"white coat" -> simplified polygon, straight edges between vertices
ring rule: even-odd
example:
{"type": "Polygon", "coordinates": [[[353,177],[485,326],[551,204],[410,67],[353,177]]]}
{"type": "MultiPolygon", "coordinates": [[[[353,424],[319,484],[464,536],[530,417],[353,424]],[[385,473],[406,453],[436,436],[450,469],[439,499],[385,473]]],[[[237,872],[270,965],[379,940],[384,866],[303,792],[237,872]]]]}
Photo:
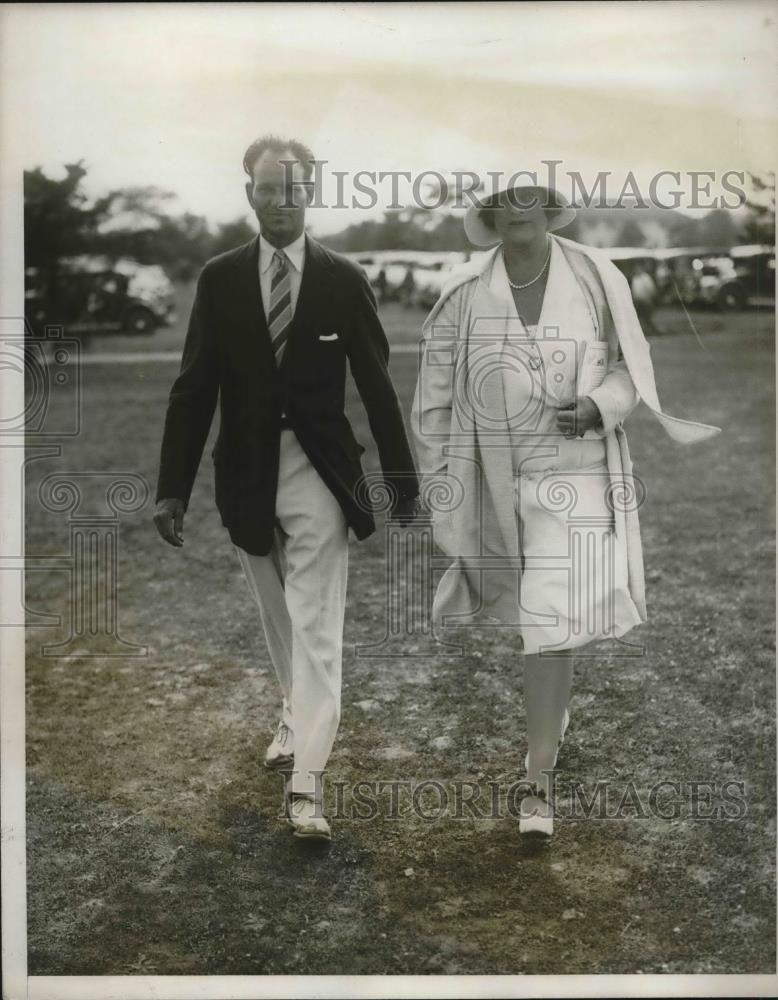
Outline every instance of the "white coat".
{"type": "MultiPolygon", "coordinates": [[[[484,623],[518,626],[521,554],[513,491],[514,480],[503,379],[489,377],[489,351],[498,359],[510,323],[516,320],[510,305],[490,289],[489,278],[500,245],[453,277],[424,323],[422,357],[411,419],[419,465],[434,511],[435,544],[454,561],[442,577],[433,601],[433,622],[438,627],[484,623]],[[446,315],[455,319],[440,325],[444,305],[446,315]]],[[[681,443],[696,443],[720,432],[720,428],[674,417],[661,411],[648,344],[640,326],[627,280],[602,251],[550,234],[562,251],[584,293],[600,337],[609,343],[608,374],[594,396],[602,416],[615,532],[627,551],[629,593],[641,616],[646,621],[644,574],[638,511],[642,498],[640,484],[634,479],[623,419],[634,404],[635,391],[670,437],[681,443]]]]}

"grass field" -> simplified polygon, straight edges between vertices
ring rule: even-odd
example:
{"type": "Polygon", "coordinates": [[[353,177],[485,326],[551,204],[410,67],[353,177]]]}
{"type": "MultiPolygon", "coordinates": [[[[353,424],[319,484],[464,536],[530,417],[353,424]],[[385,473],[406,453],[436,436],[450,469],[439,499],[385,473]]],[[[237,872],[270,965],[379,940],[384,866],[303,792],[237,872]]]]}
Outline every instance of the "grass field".
{"type": "MultiPolygon", "coordinates": [[[[30,975],[203,974],[767,973],[775,971],[774,369],[772,315],[694,313],[702,348],[680,315],[666,310],[658,317],[670,334],[651,343],[661,398],[667,411],[723,426],[724,434],[691,449],[672,444],[642,406],[627,423],[635,469],[649,487],[641,514],[650,620],[628,636],[646,649],[639,658],[587,657],[577,664],[568,735],[559,758],[561,782],[633,784],[642,797],[657,782],[744,782],[747,812],[738,819],[640,817],[560,820],[552,843],[538,850],[519,844],[516,819],[418,818],[335,819],[333,845],[322,850],[295,841],[279,818],[280,781],[258,765],[277,719],[279,700],[256,611],[215,507],[208,449],[192,498],[183,550],[166,547],[153,530],[150,505],[121,519],[119,553],[120,629],[124,639],[149,646],[145,657],[59,659],[41,656],[40,644],[66,638],[66,628],[29,628],[27,668],[30,975]]],[[[516,778],[526,748],[520,660],[501,632],[460,656],[372,660],[354,656],[354,644],[372,642],[383,633],[383,526],[371,539],[351,545],[342,720],[328,775],[334,781],[501,781],[516,778]]],[[[33,556],[68,552],[67,516],[46,512],[37,500],[38,483],[53,471],[138,472],[154,487],[164,409],[175,365],[135,364],[84,368],[82,433],[63,444],[62,456],[29,462],[27,552],[33,556]]],[[[29,608],[66,614],[68,594],[63,573],[32,573],[26,578],[29,608]]],[[[398,353],[391,368],[407,414],[415,380],[415,357],[398,353]]],[[[420,317],[394,310],[386,318],[393,342],[413,342],[420,317]]],[[[131,345],[159,349],[181,346],[181,326],[131,345]]],[[[377,467],[363,412],[352,398],[356,435],[369,446],[365,467],[377,467]]],[[[66,394],[53,400],[55,422],[73,402],[66,394]]]]}

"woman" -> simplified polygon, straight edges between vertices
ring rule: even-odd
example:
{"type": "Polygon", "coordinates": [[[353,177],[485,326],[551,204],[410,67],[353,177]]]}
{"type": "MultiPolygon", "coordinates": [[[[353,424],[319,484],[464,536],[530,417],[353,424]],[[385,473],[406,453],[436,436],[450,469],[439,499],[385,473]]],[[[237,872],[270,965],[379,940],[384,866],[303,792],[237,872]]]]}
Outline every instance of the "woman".
{"type": "Polygon", "coordinates": [[[690,443],[716,434],[720,429],[664,415],[659,404],[648,347],[637,318],[626,280],[603,253],[551,234],[571,222],[576,213],[555,191],[518,185],[499,192],[483,206],[470,207],[465,218],[465,233],[475,246],[495,248],[450,281],[424,324],[424,346],[412,422],[428,495],[436,480],[446,485],[451,503],[435,513],[435,541],[454,560],[439,584],[432,611],[437,626],[487,624],[517,629],[523,656],[529,752],[525,761],[530,793],[521,801],[520,833],[552,835],[551,784],[559,742],[567,725],[574,652],[593,640],[621,636],[646,619],[638,508],[644,494],[633,474],[622,423],[641,398],[673,439],[690,443]]]}

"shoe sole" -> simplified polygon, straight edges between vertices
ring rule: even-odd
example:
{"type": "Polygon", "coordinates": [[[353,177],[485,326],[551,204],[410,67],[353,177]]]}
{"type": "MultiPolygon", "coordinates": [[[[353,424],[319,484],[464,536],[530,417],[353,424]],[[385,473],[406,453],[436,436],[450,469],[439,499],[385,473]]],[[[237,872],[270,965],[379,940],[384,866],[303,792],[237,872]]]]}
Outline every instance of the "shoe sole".
{"type": "Polygon", "coordinates": [[[287,818],[286,823],[293,828],[293,836],[302,839],[316,840],[331,841],[332,837],[331,833],[315,832],[306,833],[296,829],[296,826],[291,819],[287,818]]]}
{"type": "Polygon", "coordinates": [[[298,839],[317,840],[325,842],[330,842],[332,838],[331,834],[317,833],[305,833],[295,830],[292,835],[298,839]]]}
{"type": "Polygon", "coordinates": [[[264,767],[268,769],[275,770],[286,767],[294,763],[294,756],[286,758],[278,758],[273,761],[264,760],[264,767]]]}

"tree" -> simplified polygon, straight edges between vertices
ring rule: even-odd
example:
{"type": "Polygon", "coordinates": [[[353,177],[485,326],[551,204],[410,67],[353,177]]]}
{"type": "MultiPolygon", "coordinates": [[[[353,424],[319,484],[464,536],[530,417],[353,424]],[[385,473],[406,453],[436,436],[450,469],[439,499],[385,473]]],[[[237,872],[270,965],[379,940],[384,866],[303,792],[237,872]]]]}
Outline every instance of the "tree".
{"type": "Polygon", "coordinates": [[[215,255],[232,249],[246,243],[256,235],[254,227],[249,224],[245,217],[241,216],[230,222],[220,224],[211,241],[209,255],[215,255]]]}
{"type": "Polygon", "coordinates": [[[64,179],[49,178],[39,167],[24,173],[25,221],[25,266],[39,271],[48,310],[57,315],[66,292],[60,276],[62,258],[84,254],[104,256],[113,262],[125,257],[142,263],[161,265],[172,279],[191,280],[207,258],[245,242],[255,233],[243,218],[222,225],[213,233],[204,217],[191,213],[173,214],[170,210],[175,194],[154,186],[131,186],[113,190],[91,201],[82,190],[82,182],[87,172],[82,161],[66,165],[64,179]]]}
{"type": "Polygon", "coordinates": [[[729,248],[739,242],[737,227],[729,211],[725,209],[716,208],[707,213],[699,220],[698,231],[698,238],[701,245],[725,249],[729,248]]]}
{"type": "Polygon", "coordinates": [[[628,216],[624,221],[619,230],[615,245],[625,247],[641,247],[645,246],[645,235],[643,230],[634,218],[628,216]]]}
{"type": "Polygon", "coordinates": [[[80,187],[86,172],[82,161],[65,165],[66,176],[59,181],[46,176],[40,167],[24,172],[24,219],[25,267],[38,269],[42,277],[47,299],[54,311],[58,311],[63,292],[60,276],[61,257],[89,252],[93,235],[107,209],[103,204],[90,205],[80,187]]]}
{"type": "Polygon", "coordinates": [[[751,185],[751,193],[747,196],[746,205],[749,211],[744,226],[745,236],[748,242],[760,244],[775,245],[775,193],[776,185],[774,172],[770,171],[761,174],[749,173],[749,178],[751,185]]]}
{"type": "Polygon", "coordinates": [[[109,193],[101,202],[106,208],[106,216],[94,236],[92,252],[104,254],[112,259],[129,258],[145,264],[159,264],[173,279],[190,280],[208,256],[213,238],[205,218],[191,213],[172,215],[167,207],[175,198],[174,193],[152,186],[118,189],[109,193]]]}

